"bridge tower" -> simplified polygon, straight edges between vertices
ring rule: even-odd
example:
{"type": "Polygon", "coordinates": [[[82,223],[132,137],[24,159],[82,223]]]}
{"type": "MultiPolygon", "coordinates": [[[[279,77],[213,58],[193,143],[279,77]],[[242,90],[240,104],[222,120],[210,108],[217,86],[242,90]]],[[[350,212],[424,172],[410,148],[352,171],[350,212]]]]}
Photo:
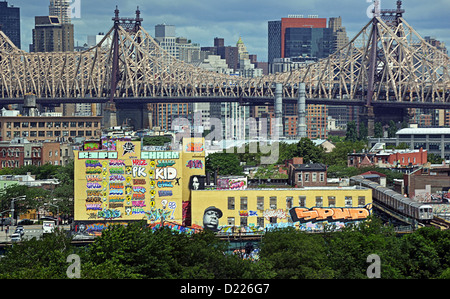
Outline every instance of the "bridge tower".
{"type": "MultiPolygon", "coordinates": [[[[117,126],[130,120],[139,127],[147,127],[152,125],[152,109],[150,104],[139,104],[133,105],[132,110],[130,110],[130,104],[123,107],[118,107],[114,100],[117,95],[118,88],[118,84],[124,76],[123,72],[120,68],[119,62],[121,53],[119,42],[120,38],[119,31],[119,26],[129,33],[134,34],[139,31],[143,20],[140,16],[139,5],[136,10],[136,14],[135,18],[123,18],[119,17],[119,10],[116,5],[115,16],[111,19],[114,21],[112,45],[112,63],[110,89],[109,101],[105,103],[103,123],[105,127],[117,126]]],[[[140,61],[142,54],[137,51],[137,61],[140,61]]],[[[136,40],[137,44],[141,42],[141,38],[138,34],[136,40]]]]}
{"type": "MultiPolygon", "coordinates": [[[[397,9],[379,9],[379,0],[375,0],[374,5],[372,23],[372,29],[369,42],[370,48],[368,60],[368,67],[367,90],[365,102],[365,106],[361,109],[360,116],[360,120],[367,124],[368,136],[374,136],[374,127],[375,115],[384,116],[383,120],[387,122],[386,120],[393,117],[402,120],[407,116],[405,108],[386,110],[375,109],[372,105],[372,100],[377,96],[376,91],[381,83],[383,69],[382,67],[384,64],[382,48],[384,46],[378,43],[381,39],[378,29],[379,17],[387,24],[393,27],[397,27],[401,23],[401,19],[405,11],[401,6],[403,1],[397,0],[397,9]]],[[[402,52],[400,47],[398,47],[394,54],[396,61],[401,61],[402,52]]],[[[402,31],[397,31],[397,35],[400,37],[402,31]]]]}

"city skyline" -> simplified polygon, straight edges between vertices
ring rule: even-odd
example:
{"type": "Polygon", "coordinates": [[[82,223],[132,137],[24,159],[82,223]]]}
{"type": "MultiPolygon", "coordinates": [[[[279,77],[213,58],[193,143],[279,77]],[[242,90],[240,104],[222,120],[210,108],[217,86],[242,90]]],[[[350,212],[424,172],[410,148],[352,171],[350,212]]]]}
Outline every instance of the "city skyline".
{"type": "MultiPolygon", "coordinates": [[[[371,3],[364,1],[342,1],[338,2],[326,0],[312,1],[303,1],[300,8],[298,2],[290,1],[275,3],[268,1],[257,1],[249,0],[242,2],[232,0],[225,2],[212,3],[202,0],[195,0],[187,3],[175,0],[161,2],[151,1],[130,1],[118,0],[114,2],[103,0],[88,1],[82,0],[72,0],[72,2],[78,1],[80,9],[78,13],[81,18],[73,18],[72,22],[75,27],[75,44],[83,45],[87,40],[87,35],[94,35],[100,32],[107,32],[112,26],[112,18],[115,5],[118,5],[121,17],[133,17],[137,6],[140,8],[144,29],[154,37],[154,25],[163,23],[175,26],[177,36],[185,37],[194,43],[198,43],[202,46],[212,46],[214,37],[224,38],[226,45],[235,45],[241,36],[250,54],[257,54],[259,61],[267,61],[267,33],[268,21],[275,20],[286,17],[290,14],[301,14],[305,16],[312,14],[325,18],[342,16],[342,25],[346,28],[349,39],[353,38],[369,20],[366,12],[371,3]]],[[[403,7],[406,11],[404,17],[417,31],[422,37],[431,36],[450,45],[450,23],[446,18],[445,12],[450,8],[450,3],[443,0],[435,2],[431,5],[417,0],[403,1],[403,7]]],[[[31,2],[24,0],[9,0],[8,4],[21,8],[21,31],[22,49],[27,49],[32,40],[31,31],[34,25],[34,16],[48,15],[49,0],[39,0],[31,2]]],[[[381,8],[395,8],[395,0],[389,1],[381,1],[381,8]]]]}

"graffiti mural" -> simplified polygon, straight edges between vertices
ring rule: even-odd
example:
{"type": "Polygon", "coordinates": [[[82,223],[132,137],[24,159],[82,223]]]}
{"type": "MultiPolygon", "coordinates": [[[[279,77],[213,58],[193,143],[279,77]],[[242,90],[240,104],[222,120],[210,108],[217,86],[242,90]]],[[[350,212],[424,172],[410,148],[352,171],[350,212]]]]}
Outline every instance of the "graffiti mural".
{"type": "Polygon", "coordinates": [[[302,223],[323,221],[332,222],[341,222],[356,221],[366,219],[370,214],[371,208],[371,204],[364,207],[346,208],[319,208],[315,207],[310,209],[306,208],[297,207],[290,209],[289,213],[293,222],[298,222],[302,223]]]}

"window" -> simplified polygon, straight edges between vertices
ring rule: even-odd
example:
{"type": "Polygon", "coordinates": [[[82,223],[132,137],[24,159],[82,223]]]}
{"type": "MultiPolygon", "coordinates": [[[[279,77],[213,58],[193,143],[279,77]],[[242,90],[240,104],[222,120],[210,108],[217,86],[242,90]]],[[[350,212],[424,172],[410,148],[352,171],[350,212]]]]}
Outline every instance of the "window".
{"type": "Polygon", "coordinates": [[[247,219],[248,221],[248,217],[240,217],[240,226],[247,226],[248,224],[247,219]]]}
{"type": "Polygon", "coordinates": [[[298,173],[298,182],[301,182],[302,180],[302,173],[298,173]]]}
{"type": "Polygon", "coordinates": [[[328,196],[328,206],[331,207],[335,207],[336,205],[336,200],[335,196],[328,196]]]}
{"type": "Polygon", "coordinates": [[[40,127],[38,128],[44,128],[45,126],[45,122],[39,122],[38,126],[40,127]]]}
{"type": "Polygon", "coordinates": [[[257,209],[260,210],[264,210],[264,197],[258,196],[257,199],[257,209]]]}
{"type": "Polygon", "coordinates": [[[352,201],[352,197],[350,196],[345,196],[345,207],[352,207],[353,203],[352,201]]]}
{"type": "Polygon", "coordinates": [[[264,227],[264,217],[257,217],[257,226],[264,227]]]}
{"type": "Polygon", "coordinates": [[[41,137],[45,137],[45,131],[38,131],[38,136],[41,137]]]}
{"type": "Polygon", "coordinates": [[[316,196],[316,201],[315,206],[318,207],[323,207],[323,197],[321,196],[316,196]]]}
{"type": "Polygon", "coordinates": [[[317,173],[313,172],[315,173],[312,173],[312,182],[316,182],[317,180],[317,173]]]}
{"type": "Polygon", "coordinates": [[[228,210],[234,210],[235,208],[235,201],[234,197],[228,197],[228,210]]]}
{"type": "Polygon", "coordinates": [[[291,196],[287,196],[286,199],[286,207],[287,209],[291,209],[293,206],[293,197],[291,196]]]}
{"type": "Polygon", "coordinates": [[[249,209],[247,207],[247,197],[241,197],[240,200],[240,210],[245,210],[249,209]]]}
{"type": "Polygon", "coordinates": [[[270,197],[270,209],[277,209],[277,197],[270,197]]]}
{"type": "Polygon", "coordinates": [[[304,180],[305,182],[309,182],[310,173],[309,175],[309,173],[305,173],[304,175],[305,179],[304,180]]]}
{"type": "Polygon", "coordinates": [[[301,207],[305,207],[306,205],[306,196],[299,196],[299,206],[301,207]]]}
{"type": "Polygon", "coordinates": [[[233,217],[228,217],[227,220],[227,224],[230,226],[234,226],[235,224],[235,218],[233,217]]]}
{"type": "Polygon", "coordinates": [[[365,206],[365,196],[358,196],[358,206],[365,206]]]}
{"type": "Polygon", "coordinates": [[[324,173],[322,173],[324,172],[320,173],[320,182],[324,182],[324,173]]]}

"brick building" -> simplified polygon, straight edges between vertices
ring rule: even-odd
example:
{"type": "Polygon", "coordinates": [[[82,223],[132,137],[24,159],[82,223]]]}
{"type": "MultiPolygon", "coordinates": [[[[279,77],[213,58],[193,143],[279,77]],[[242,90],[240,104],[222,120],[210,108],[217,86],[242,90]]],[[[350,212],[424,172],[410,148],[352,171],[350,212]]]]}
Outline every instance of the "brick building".
{"type": "MultiPolygon", "coordinates": [[[[432,194],[438,194],[445,190],[449,190],[450,186],[450,168],[448,165],[444,165],[441,167],[422,167],[413,172],[403,175],[404,191],[409,198],[420,201],[432,201],[432,194]]],[[[440,199],[440,195],[436,197],[440,199]]]]}
{"type": "Polygon", "coordinates": [[[34,165],[39,166],[48,163],[55,165],[60,165],[60,142],[49,142],[33,143],[23,138],[16,138],[11,141],[6,142],[4,141],[0,142],[0,169],[7,168],[17,168],[26,165],[34,165]]]}
{"type": "Polygon", "coordinates": [[[327,184],[327,169],[326,165],[319,163],[315,163],[303,164],[303,157],[294,157],[293,159],[287,160],[286,159],[285,164],[288,169],[289,184],[296,187],[303,187],[326,186],[327,184]]]}
{"type": "Polygon", "coordinates": [[[15,138],[25,138],[30,141],[68,141],[70,136],[72,139],[76,137],[97,138],[101,136],[101,116],[0,116],[0,137],[1,141],[9,141],[15,138]]]}
{"type": "Polygon", "coordinates": [[[422,148],[418,150],[399,150],[395,149],[391,150],[382,150],[374,152],[368,152],[356,153],[356,152],[348,154],[348,166],[351,167],[358,167],[356,168],[373,166],[386,167],[414,166],[421,165],[427,163],[427,151],[422,148]]]}

